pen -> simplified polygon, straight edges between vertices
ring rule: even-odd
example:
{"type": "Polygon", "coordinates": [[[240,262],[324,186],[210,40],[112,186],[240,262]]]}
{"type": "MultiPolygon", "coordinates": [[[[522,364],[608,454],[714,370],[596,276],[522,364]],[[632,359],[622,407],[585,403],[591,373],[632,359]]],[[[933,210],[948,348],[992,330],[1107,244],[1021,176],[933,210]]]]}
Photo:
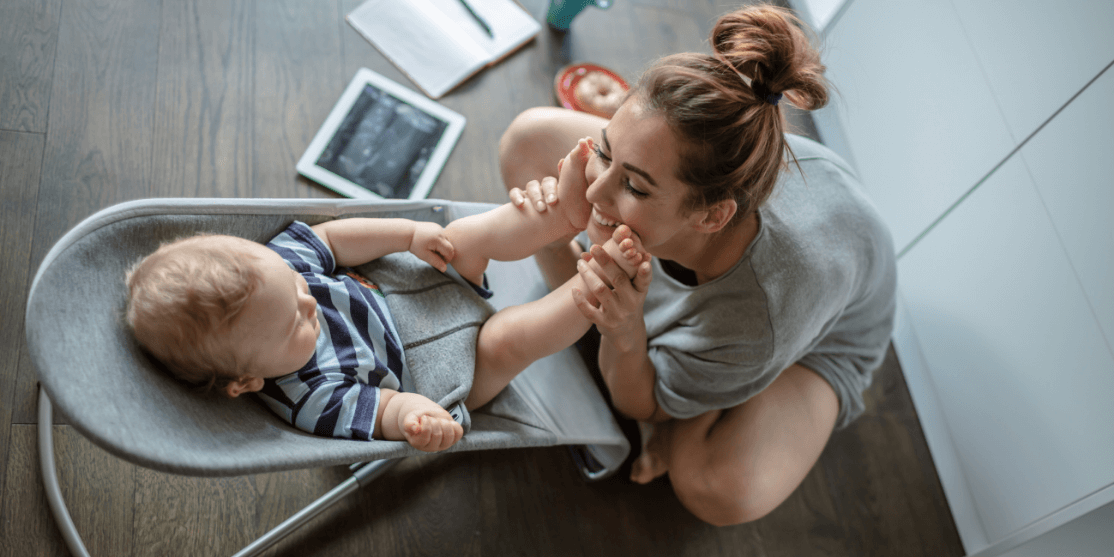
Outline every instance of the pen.
{"type": "Polygon", "coordinates": [[[478,14],[474,10],[466,0],[458,0],[481,27],[489,37],[494,38],[493,31],[484,19],[478,14]]]}

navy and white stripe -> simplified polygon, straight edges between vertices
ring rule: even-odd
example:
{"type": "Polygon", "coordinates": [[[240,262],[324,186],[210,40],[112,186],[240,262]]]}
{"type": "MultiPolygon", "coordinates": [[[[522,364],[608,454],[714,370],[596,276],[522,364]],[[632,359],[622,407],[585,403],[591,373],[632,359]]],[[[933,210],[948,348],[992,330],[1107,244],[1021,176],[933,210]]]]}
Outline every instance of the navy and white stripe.
{"type": "Polygon", "coordinates": [[[345,275],[346,269],[337,269],[333,254],[307,224],[296,221],[267,244],[308,281],[311,295],[318,301],[318,318],[321,328],[315,353],[306,366],[294,373],[267,381],[259,396],[276,413],[301,430],[324,436],[368,440],[372,436],[382,388],[401,390],[401,377],[407,372],[401,342],[382,294],[345,275]]]}

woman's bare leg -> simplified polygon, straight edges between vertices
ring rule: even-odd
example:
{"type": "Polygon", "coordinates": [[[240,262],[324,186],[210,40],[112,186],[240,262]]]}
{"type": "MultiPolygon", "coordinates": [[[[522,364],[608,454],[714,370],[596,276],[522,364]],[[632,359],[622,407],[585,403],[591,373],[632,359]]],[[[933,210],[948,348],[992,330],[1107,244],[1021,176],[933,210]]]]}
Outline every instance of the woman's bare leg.
{"type": "Polygon", "coordinates": [[[654,436],[632,471],[632,479],[645,482],[667,471],[677,496],[683,505],[699,518],[714,525],[740,524],[763,517],[783,502],[800,484],[819,457],[831,434],[838,411],[838,401],[832,387],[817,374],[797,364],[787,369],[766,389],[742,405],[721,411],[709,412],[693,418],[656,424],[654,436]]]}
{"type": "MultiPolygon", "coordinates": [[[[607,123],[606,119],[575,111],[551,107],[540,107],[527,110],[517,116],[505,132],[500,141],[500,163],[504,184],[508,191],[515,187],[523,188],[529,181],[557,175],[557,164],[581,138],[590,137],[601,142],[600,133],[607,123]]],[[[535,258],[551,290],[576,275],[576,263],[580,252],[567,238],[554,243],[535,254],[535,258]]]]}

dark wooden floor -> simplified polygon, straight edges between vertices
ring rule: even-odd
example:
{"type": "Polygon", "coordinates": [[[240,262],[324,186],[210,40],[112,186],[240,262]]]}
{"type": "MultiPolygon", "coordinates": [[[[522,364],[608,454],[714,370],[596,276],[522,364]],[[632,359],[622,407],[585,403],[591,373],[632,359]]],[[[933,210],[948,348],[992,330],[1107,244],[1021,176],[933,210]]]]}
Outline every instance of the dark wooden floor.
{"type": "MultiPolygon", "coordinates": [[[[175,0],[3,0],[0,11],[0,354],[0,556],[66,555],[42,492],[36,441],[36,376],[24,346],[22,318],[28,286],[44,254],[65,231],[100,208],[130,199],[161,196],[325,197],[332,193],[297,176],[293,166],[356,69],[367,66],[409,86],[409,82],[342,20],[360,0],[175,0]]],[[[897,363],[891,354],[869,394],[869,411],[856,424],[836,434],[803,485],[776,512],[754,524],[718,529],[701,524],[682,508],[664,481],[643,488],[620,480],[582,483],[564,448],[499,451],[428,457],[404,464],[279,545],[271,555],[787,555],[962,555],[961,546],[897,363]]],[[[224,479],[197,479],[157,473],[114,459],[56,418],[55,432],[61,483],[75,521],[93,555],[229,555],[341,480],[345,469],[312,470],[224,479]]],[[[704,39],[716,15],[733,6],[718,0],[618,0],[610,11],[588,10],[565,36],[548,34],[444,98],[443,103],[469,117],[467,127],[431,197],[503,202],[495,145],[514,115],[529,106],[553,104],[552,77],[571,60],[606,64],[631,79],[656,56],[679,51],[705,49],[704,39]]],[[[547,0],[523,0],[523,4],[540,18],[547,0]]]]}

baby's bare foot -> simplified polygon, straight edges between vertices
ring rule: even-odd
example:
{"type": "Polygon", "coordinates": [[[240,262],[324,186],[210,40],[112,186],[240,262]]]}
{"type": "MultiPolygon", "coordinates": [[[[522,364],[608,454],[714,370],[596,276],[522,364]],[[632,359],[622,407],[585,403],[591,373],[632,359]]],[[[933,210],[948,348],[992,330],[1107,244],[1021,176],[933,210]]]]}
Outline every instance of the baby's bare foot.
{"type": "Polygon", "coordinates": [[[644,249],[638,236],[627,225],[623,224],[617,227],[612,237],[601,246],[593,246],[588,256],[583,257],[587,260],[593,258],[601,258],[601,263],[609,259],[614,261],[627,276],[633,281],[640,266],[644,262],[650,261],[651,257],[644,249]]]}
{"type": "Polygon", "coordinates": [[[559,174],[557,188],[557,195],[560,202],[552,208],[561,211],[576,230],[584,230],[587,226],[591,211],[591,205],[586,198],[586,193],[588,186],[585,176],[585,172],[590,150],[590,139],[580,139],[576,147],[559,163],[559,174]]]}
{"type": "Polygon", "coordinates": [[[645,251],[640,239],[626,224],[618,226],[609,242],[615,242],[622,257],[616,260],[620,267],[633,279],[640,265],[644,262],[650,261],[651,257],[649,253],[645,251]]]}

